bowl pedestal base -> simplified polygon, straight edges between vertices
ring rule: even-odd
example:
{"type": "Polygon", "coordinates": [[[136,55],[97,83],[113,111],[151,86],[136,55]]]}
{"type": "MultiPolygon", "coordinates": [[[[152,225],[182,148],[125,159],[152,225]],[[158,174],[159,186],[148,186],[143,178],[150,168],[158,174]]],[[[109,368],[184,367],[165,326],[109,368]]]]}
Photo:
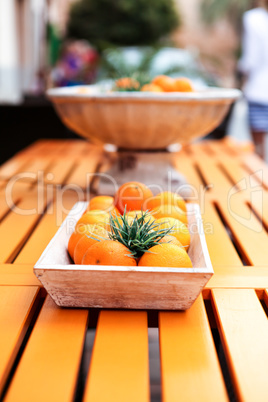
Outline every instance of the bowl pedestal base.
{"type": "Polygon", "coordinates": [[[129,181],[136,181],[141,182],[149,186],[153,193],[156,194],[162,191],[171,191],[179,194],[186,198],[188,197],[189,190],[186,178],[174,168],[172,162],[173,158],[178,157],[178,153],[165,151],[150,151],[146,152],[120,151],[116,153],[107,152],[106,157],[110,166],[109,170],[106,171],[99,174],[97,190],[98,194],[114,195],[119,186],[129,181]]]}

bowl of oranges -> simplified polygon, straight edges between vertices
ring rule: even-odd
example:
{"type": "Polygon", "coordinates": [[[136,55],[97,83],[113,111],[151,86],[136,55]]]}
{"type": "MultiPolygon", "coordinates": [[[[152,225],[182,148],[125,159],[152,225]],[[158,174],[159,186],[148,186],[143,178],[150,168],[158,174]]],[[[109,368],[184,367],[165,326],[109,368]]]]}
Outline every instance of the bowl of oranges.
{"type": "Polygon", "coordinates": [[[35,274],[58,305],[66,307],[87,307],[185,310],[191,306],[213,273],[204,235],[199,207],[197,204],[186,203],[182,197],[172,192],[161,192],[154,196],[148,187],[138,182],[123,183],[114,196],[95,196],[88,202],[77,202],[62,225],[43,253],[34,268],[35,274]]]}
{"type": "Polygon", "coordinates": [[[242,94],[238,89],[210,88],[199,90],[195,89],[191,81],[186,78],[173,78],[166,76],[157,76],[152,81],[143,85],[138,81],[130,77],[122,77],[109,86],[95,85],[48,89],[47,95],[54,105],[57,112],[64,123],[78,134],[89,139],[93,142],[101,144],[113,144],[119,149],[138,150],[165,149],[169,146],[176,143],[184,144],[207,134],[219,125],[228,111],[230,106],[242,94]]]}

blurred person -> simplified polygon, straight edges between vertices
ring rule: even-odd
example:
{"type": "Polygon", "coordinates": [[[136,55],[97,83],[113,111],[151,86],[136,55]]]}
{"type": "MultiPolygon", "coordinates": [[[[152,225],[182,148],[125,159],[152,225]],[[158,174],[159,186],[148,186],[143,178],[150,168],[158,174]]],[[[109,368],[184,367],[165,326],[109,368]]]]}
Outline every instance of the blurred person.
{"type": "Polygon", "coordinates": [[[243,88],[244,94],[248,102],[249,110],[249,123],[254,143],[255,143],[256,151],[263,159],[265,155],[264,145],[265,143],[265,135],[268,131],[268,0],[263,0],[259,2],[259,7],[255,8],[244,13],[243,18],[242,56],[239,62],[238,67],[242,74],[244,83],[243,88]]]}

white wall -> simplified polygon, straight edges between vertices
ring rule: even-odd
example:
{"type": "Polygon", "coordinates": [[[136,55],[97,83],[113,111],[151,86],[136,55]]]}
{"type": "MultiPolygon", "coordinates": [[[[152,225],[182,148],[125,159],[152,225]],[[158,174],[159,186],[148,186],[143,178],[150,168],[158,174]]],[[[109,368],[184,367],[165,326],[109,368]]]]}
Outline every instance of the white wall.
{"type": "Polygon", "coordinates": [[[22,93],[20,71],[19,49],[17,15],[16,5],[16,0],[0,0],[0,103],[19,103],[22,97],[22,93]]]}

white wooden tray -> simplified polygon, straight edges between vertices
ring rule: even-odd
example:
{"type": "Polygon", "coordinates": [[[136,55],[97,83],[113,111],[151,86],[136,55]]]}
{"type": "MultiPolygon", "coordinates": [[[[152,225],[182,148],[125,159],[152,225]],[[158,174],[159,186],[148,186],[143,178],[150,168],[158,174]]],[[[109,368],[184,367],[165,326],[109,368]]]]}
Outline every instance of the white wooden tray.
{"type": "Polygon", "coordinates": [[[187,204],[189,229],[191,234],[191,244],[189,250],[189,255],[193,264],[193,268],[134,267],[120,266],[73,265],[67,251],[68,241],[76,223],[88,205],[88,202],[80,202],[75,204],[67,217],[44,251],[34,268],[35,274],[57,305],[67,307],[92,307],[138,309],[186,310],[191,306],[213,274],[213,270],[207,248],[199,206],[195,204],[187,204]]]}

